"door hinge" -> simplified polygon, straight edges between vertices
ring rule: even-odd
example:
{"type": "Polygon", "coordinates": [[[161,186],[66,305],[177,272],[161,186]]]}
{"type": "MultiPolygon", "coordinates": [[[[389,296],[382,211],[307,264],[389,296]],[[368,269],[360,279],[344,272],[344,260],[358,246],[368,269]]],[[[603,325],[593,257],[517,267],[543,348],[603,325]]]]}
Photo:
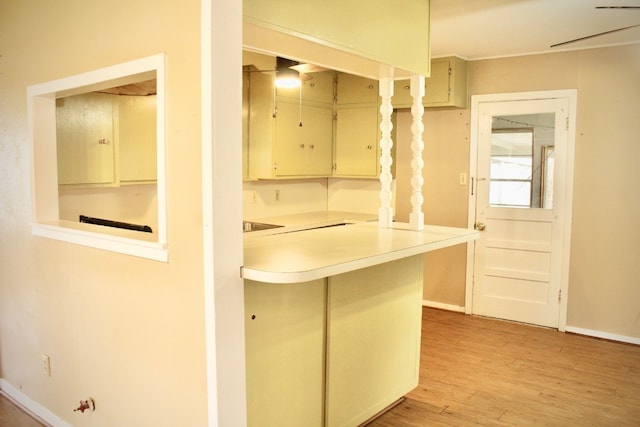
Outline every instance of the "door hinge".
{"type": "Polygon", "coordinates": [[[558,293],[558,302],[561,302],[562,294],[562,290],[559,290],[558,293]]]}

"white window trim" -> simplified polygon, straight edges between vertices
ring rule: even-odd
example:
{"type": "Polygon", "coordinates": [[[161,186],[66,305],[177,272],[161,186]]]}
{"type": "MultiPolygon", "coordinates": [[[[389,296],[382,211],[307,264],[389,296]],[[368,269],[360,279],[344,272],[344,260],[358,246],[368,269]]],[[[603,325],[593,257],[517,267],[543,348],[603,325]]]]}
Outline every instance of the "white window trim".
{"type": "Polygon", "coordinates": [[[27,92],[29,137],[31,142],[32,182],[32,231],[33,235],[164,262],[168,262],[167,229],[165,131],[165,54],[158,54],[136,60],[28,87],[27,92]],[[59,219],[56,141],[55,99],[60,97],[113,87],[147,79],[151,77],[157,78],[157,198],[158,220],[157,233],[152,235],[131,231],[78,223],[59,219]]]}

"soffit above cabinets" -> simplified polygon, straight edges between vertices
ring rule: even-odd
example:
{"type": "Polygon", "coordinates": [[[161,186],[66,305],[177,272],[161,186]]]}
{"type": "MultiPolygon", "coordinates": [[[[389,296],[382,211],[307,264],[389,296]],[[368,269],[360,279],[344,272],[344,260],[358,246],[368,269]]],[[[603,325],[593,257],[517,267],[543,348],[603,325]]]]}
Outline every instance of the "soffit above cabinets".
{"type": "Polygon", "coordinates": [[[262,53],[270,54],[374,79],[386,77],[397,78],[406,78],[416,74],[428,76],[430,72],[429,17],[429,0],[403,0],[396,2],[384,2],[373,7],[368,0],[354,0],[347,2],[336,0],[321,0],[302,2],[291,2],[287,0],[245,0],[243,4],[244,21],[243,36],[244,48],[262,53]]]}

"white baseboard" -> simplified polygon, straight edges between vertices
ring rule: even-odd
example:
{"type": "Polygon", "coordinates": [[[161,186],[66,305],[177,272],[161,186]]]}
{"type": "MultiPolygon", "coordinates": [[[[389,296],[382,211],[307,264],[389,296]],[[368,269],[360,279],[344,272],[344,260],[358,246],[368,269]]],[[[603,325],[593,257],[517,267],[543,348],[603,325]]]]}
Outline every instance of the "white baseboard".
{"type": "Polygon", "coordinates": [[[465,309],[463,306],[459,306],[455,305],[442,303],[433,301],[423,300],[421,305],[428,307],[441,309],[451,311],[464,313],[465,309]]]}
{"type": "MultiPolygon", "coordinates": [[[[626,343],[640,345],[640,338],[620,335],[604,332],[570,326],[566,326],[565,332],[568,332],[593,337],[626,343]]],[[[463,313],[465,312],[465,307],[437,302],[433,301],[423,300],[421,305],[428,307],[463,313]]]]}
{"type": "Polygon", "coordinates": [[[640,345],[640,338],[626,336],[614,334],[598,331],[575,327],[571,326],[566,326],[566,332],[567,332],[599,338],[627,343],[632,344],[640,345]]]}
{"type": "Polygon", "coordinates": [[[0,377],[0,393],[4,395],[23,410],[36,419],[47,426],[54,427],[74,427],[70,424],[69,424],[40,404],[30,398],[17,388],[5,380],[0,377]]]}

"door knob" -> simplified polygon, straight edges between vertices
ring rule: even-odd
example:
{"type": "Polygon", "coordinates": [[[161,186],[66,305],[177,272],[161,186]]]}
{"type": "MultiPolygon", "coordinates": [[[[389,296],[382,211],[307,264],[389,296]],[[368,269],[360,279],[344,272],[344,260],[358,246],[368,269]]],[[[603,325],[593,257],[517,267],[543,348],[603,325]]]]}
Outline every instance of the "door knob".
{"type": "Polygon", "coordinates": [[[480,231],[484,231],[486,227],[487,226],[483,223],[479,222],[474,224],[474,229],[480,231]]]}

